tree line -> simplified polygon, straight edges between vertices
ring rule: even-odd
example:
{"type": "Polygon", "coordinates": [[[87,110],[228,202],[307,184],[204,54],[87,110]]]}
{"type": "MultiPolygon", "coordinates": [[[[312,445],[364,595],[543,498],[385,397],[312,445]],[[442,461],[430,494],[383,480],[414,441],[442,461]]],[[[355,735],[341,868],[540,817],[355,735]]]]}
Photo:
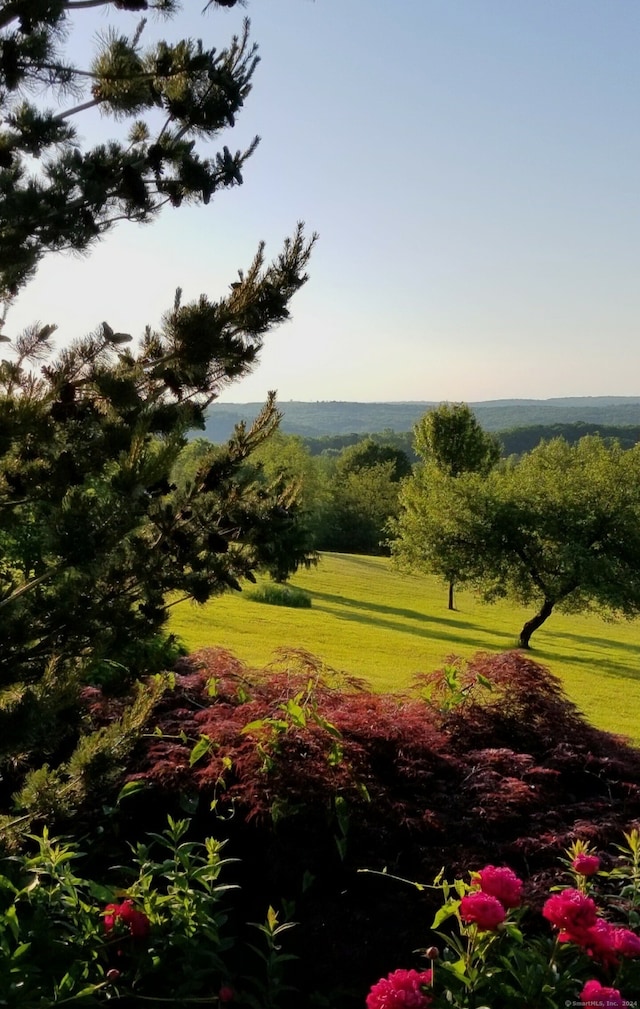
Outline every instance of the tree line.
{"type": "MultiPolygon", "coordinates": [[[[632,448],[640,439],[640,425],[610,425],[580,421],[568,423],[538,424],[511,428],[492,432],[500,443],[502,456],[520,455],[530,451],[543,441],[560,437],[572,445],[586,435],[597,435],[609,442],[615,440],[624,448],[632,448]]],[[[412,462],[417,462],[420,458],[414,447],[414,430],[398,431],[388,429],[365,435],[356,433],[335,435],[301,436],[303,442],[309,449],[312,455],[327,453],[338,454],[344,448],[355,444],[369,437],[379,443],[392,446],[403,451],[412,462]]]]}

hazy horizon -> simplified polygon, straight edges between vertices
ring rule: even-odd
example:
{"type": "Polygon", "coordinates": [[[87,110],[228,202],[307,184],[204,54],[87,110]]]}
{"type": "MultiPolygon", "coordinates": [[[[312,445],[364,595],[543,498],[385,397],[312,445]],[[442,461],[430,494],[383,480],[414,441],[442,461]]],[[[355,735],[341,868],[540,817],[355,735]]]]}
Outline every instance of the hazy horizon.
{"type": "MultiPolygon", "coordinates": [[[[614,401],[621,402],[626,401],[640,403],[640,394],[624,396],[610,395],[537,397],[519,397],[507,396],[490,399],[473,399],[455,402],[466,402],[469,406],[493,403],[550,403],[600,400],[609,402],[614,401]]],[[[323,398],[301,399],[297,397],[290,397],[285,400],[278,396],[277,403],[281,405],[288,403],[318,403],[325,404],[340,403],[402,405],[417,405],[448,402],[455,401],[443,399],[370,399],[372,400],[323,398]]],[[[257,405],[264,400],[250,400],[225,398],[213,401],[222,405],[257,405]]]]}

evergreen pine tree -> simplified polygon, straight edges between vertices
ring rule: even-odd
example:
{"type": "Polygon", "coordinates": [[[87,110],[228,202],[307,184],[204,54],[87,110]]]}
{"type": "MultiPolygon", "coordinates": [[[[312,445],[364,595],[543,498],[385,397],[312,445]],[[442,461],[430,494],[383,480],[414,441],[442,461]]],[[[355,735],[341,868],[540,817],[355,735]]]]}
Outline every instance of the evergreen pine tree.
{"type": "MultiPolygon", "coordinates": [[[[274,261],[267,264],[262,245],[247,271],[240,271],[224,297],[183,304],[179,293],[158,328],[148,327],[138,344],[103,321],[94,332],[54,350],[54,326],[35,324],[11,340],[4,317],[1,339],[9,352],[0,365],[0,758],[7,795],[22,780],[15,772],[47,759],[59,779],[56,763],[77,736],[77,690],[86,679],[108,668],[122,669],[126,680],[144,672],[144,648],[162,628],[174,598],[188,597],[201,602],[253,575],[267,536],[269,501],[238,475],[251,452],[280,420],[272,395],[250,430],[240,426],[228,445],[207,456],[192,482],[178,490],[171,482],[171,470],[190,430],[204,427],[204,413],[223,387],[252,369],[267,331],[289,317],[289,299],[304,283],[312,244],[299,225],[274,261]]],[[[248,27],[222,51],[192,41],[160,42],[144,51],[141,28],[131,38],[112,30],[88,70],[67,63],[61,45],[68,22],[98,0],[9,0],[0,11],[0,295],[6,312],[45,254],[66,249],[85,251],[118,220],[149,221],[167,204],[207,203],[217,190],[241,184],[243,168],[257,141],[244,152],[203,155],[206,142],[231,125],[249,92],[257,58],[248,27]],[[111,140],[83,150],[70,120],[94,105],[115,119],[131,119],[128,141],[111,140]],[[48,96],[72,95],[76,104],[61,113],[31,100],[46,85],[48,96]],[[161,126],[151,130],[160,109],[161,126]]],[[[151,7],[147,0],[105,0],[115,13],[151,7]]],[[[175,7],[171,0],[159,0],[155,6],[169,16],[175,7]]],[[[47,780],[39,792],[54,792],[61,782],[47,780]]],[[[217,6],[233,6],[236,0],[216,0],[217,6]]]]}

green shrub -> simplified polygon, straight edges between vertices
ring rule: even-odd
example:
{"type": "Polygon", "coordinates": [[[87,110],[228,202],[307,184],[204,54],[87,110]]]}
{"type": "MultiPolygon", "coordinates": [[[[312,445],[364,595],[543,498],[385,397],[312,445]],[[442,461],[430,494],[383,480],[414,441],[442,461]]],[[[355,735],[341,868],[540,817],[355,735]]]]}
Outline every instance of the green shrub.
{"type": "Polygon", "coordinates": [[[311,596],[304,591],[289,585],[273,583],[260,586],[246,593],[247,598],[253,601],[272,605],[296,608],[310,608],[312,604],[311,596]]]}
{"type": "Polygon", "coordinates": [[[0,877],[0,1004],[18,1009],[32,1009],[65,1003],[94,1007],[110,1000],[128,1005],[148,1003],[179,1007],[205,1002],[213,1007],[229,1002],[252,1009],[279,1009],[281,994],[289,988],[283,981],[283,965],[292,955],[281,952],[281,934],[293,924],[279,921],[276,911],[269,906],[264,924],[254,923],[261,936],[258,946],[247,942],[239,949],[227,928],[229,892],[238,888],[218,882],[221,873],[230,860],[222,858],[224,843],[209,837],[203,842],[187,840],[190,821],[168,818],[168,828],[133,846],[133,859],[110,870],[107,881],[84,878],[78,866],[82,854],[75,843],[50,838],[46,827],[40,836],[32,836],[36,852],[5,860],[0,877]]]}
{"type": "Polygon", "coordinates": [[[89,666],[86,677],[87,682],[111,693],[125,693],[137,679],[172,669],[177,659],[187,654],[188,650],[175,634],[162,632],[148,638],[132,639],[120,649],[118,661],[102,658],[89,666]]]}

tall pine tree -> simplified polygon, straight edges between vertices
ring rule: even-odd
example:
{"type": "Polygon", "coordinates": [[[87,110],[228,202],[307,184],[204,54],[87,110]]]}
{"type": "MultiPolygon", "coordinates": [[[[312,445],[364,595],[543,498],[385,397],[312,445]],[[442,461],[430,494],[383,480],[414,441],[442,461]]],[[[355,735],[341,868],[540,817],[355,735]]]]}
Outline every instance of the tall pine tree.
{"type": "MultiPolygon", "coordinates": [[[[299,225],[274,261],[267,264],[261,245],[248,269],[239,273],[224,297],[183,304],[179,292],[158,328],[148,327],[139,342],[102,321],[93,333],[53,350],[54,326],[35,324],[11,340],[5,317],[1,338],[8,352],[0,367],[0,758],[8,792],[21,781],[6,770],[47,760],[53,767],[76,733],[77,692],[83,681],[107,668],[120,669],[128,680],[145,672],[145,647],[163,626],[173,598],[188,597],[201,602],[251,576],[263,551],[272,507],[277,525],[281,507],[239,476],[249,454],[275,427],[279,418],[272,395],[252,429],[238,428],[229,444],[205,458],[193,481],[177,490],[170,474],[189,430],[203,427],[204,413],[221,389],[253,368],[266,333],[289,316],[289,300],[302,285],[313,242],[299,225]]],[[[250,90],[257,57],[247,22],[241,35],[219,52],[189,40],[160,42],[145,51],[140,29],[130,38],[113,28],[89,68],[80,69],[66,61],[61,45],[71,18],[82,16],[84,6],[109,6],[117,23],[121,10],[147,10],[149,0],[10,0],[0,10],[0,295],[6,312],[46,254],[67,249],[85,251],[118,220],[149,221],[166,205],[207,204],[216,191],[241,184],[243,168],[257,141],[246,151],[205,156],[207,142],[232,125],[250,90]],[[96,106],[115,120],[130,119],[128,141],[111,140],[83,150],[72,123],[84,110],[96,106]],[[58,101],[72,95],[73,105],[59,112],[31,100],[44,86],[58,101]]],[[[61,791],[60,771],[47,771],[49,793],[61,791]]],[[[155,4],[168,17],[175,9],[171,0],[155,4]]],[[[216,6],[233,6],[236,0],[216,0],[216,6]]]]}

